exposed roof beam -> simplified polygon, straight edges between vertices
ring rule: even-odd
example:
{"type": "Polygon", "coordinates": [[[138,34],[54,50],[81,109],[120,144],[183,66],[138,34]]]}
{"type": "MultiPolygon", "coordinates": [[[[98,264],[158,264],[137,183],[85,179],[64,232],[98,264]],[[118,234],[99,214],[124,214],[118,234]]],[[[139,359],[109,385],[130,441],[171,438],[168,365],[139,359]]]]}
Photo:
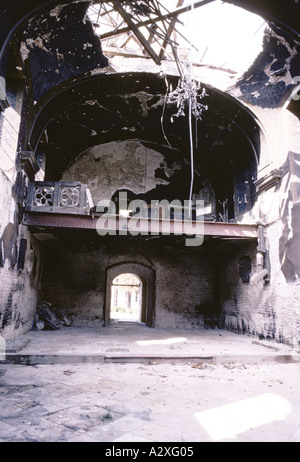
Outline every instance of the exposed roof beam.
{"type": "Polygon", "coordinates": [[[153,49],[149,44],[147,40],[141,32],[137,24],[135,24],[132,20],[130,16],[117,0],[112,0],[113,3],[116,9],[128,25],[130,29],[131,30],[132,30],[136,37],[147,52],[154,61],[155,63],[159,65],[161,63],[161,59],[159,57],[153,49]]]}
{"type": "MultiPolygon", "coordinates": [[[[154,18],[134,24],[136,28],[140,28],[151,24],[154,22],[160,22],[171,18],[171,19],[189,11],[193,8],[197,8],[213,2],[216,0],[203,0],[197,2],[193,5],[188,5],[163,15],[159,17],[154,18]]],[[[129,32],[133,29],[129,26],[99,35],[102,40],[111,37],[129,32]]],[[[114,0],[114,4],[119,6],[118,2],[114,0]]]]}

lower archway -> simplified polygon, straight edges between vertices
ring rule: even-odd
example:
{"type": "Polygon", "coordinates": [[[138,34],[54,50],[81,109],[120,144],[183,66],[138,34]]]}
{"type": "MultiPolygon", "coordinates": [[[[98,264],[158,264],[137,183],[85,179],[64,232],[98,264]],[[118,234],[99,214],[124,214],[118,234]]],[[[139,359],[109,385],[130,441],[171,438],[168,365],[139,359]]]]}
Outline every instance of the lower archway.
{"type": "Polygon", "coordinates": [[[122,263],[108,268],[106,276],[106,294],[104,314],[105,325],[110,325],[112,320],[143,322],[149,327],[153,327],[154,321],[154,291],[155,275],[154,270],[144,265],[136,263],[122,263]],[[125,290],[120,290],[122,288],[125,290]]]}
{"type": "Polygon", "coordinates": [[[111,301],[110,318],[116,320],[121,321],[142,322],[142,282],[135,274],[129,273],[123,273],[113,279],[111,287],[111,301]]]}

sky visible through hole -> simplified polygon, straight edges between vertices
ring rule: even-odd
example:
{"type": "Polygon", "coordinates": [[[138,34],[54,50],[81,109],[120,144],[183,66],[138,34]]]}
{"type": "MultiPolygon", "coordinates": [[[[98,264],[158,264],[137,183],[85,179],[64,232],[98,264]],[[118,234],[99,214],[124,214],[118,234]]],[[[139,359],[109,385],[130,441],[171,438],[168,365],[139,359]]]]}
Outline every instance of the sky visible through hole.
{"type": "MultiPolygon", "coordinates": [[[[191,48],[192,52],[190,58],[192,63],[199,63],[232,70],[239,73],[247,70],[262,49],[263,36],[267,23],[260,17],[241,8],[216,0],[202,7],[192,8],[191,12],[181,14],[179,18],[183,25],[177,24],[178,33],[176,40],[183,50],[190,49],[189,41],[194,44],[195,48],[191,48]]],[[[94,23],[98,21],[99,27],[94,30],[101,35],[111,29],[105,22],[105,18],[97,15],[97,6],[92,6],[87,13],[94,23]]],[[[163,0],[159,2],[166,7],[161,9],[163,14],[176,9],[179,0],[163,0]]],[[[125,46],[121,45],[124,50],[138,47],[137,41],[130,40],[125,46]]],[[[195,2],[184,0],[182,7],[189,5],[193,6],[195,2]]],[[[115,41],[115,46],[123,41],[124,37],[115,41]]],[[[142,30],[147,38],[149,31],[142,30]]],[[[109,45],[113,44],[114,40],[110,40],[109,45]]]]}
{"type": "Polygon", "coordinates": [[[185,22],[185,37],[189,39],[196,46],[199,51],[192,51],[192,61],[212,65],[229,69],[239,72],[247,69],[252,63],[262,49],[262,44],[264,32],[266,25],[264,19],[241,8],[220,1],[216,1],[181,16],[181,20],[185,22]]]}

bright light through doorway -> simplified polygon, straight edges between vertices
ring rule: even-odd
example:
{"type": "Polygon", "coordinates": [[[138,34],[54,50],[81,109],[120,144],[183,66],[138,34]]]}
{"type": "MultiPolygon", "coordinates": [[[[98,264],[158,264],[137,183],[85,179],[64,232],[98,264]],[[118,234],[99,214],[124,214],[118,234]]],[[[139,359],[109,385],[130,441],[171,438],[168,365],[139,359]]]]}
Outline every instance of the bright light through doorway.
{"type": "Polygon", "coordinates": [[[113,279],[111,290],[111,312],[110,316],[112,320],[124,321],[139,322],[141,319],[141,304],[142,286],[140,280],[136,275],[129,273],[124,273],[113,279]]]}

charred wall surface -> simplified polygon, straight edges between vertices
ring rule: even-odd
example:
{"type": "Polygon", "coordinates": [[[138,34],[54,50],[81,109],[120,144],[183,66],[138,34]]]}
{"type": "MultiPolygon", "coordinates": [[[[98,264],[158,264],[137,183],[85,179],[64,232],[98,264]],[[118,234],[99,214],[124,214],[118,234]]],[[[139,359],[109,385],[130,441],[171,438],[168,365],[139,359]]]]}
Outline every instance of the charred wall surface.
{"type": "MultiPolygon", "coordinates": [[[[141,236],[133,237],[106,236],[101,238],[95,233],[91,235],[79,234],[76,244],[76,234],[70,234],[74,240],[72,245],[65,239],[56,237],[45,246],[45,271],[43,281],[42,297],[74,318],[86,322],[96,318],[100,322],[104,321],[106,284],[106,270],[115,265],[127,263],[139,263],[151,268],[155,273],[153,327],[203,327],[212,316],[217,326],[219,311],[217,292],[217,271],[209,252],[188,250],[182,237],[141,236]]],[[[138,140],[132,139],[95,146],[82,153],[64,172],[62,179],[71,181],[75,178],[88,185],[95,205],[101,201],[113,199],[119,191],[127,192],[129,201],[137,197],[148,203],[161,200],[186,199],[189,183],[189,170],[186,166],[182,157],[175,158],[173,153],[168,156],[146,146],[138,140]]]]}
{"type": "Polygon", "coordinates": [[[108,63],[107,59],[102,55],[100,40],[94,34],[91,22],[86,19],[86,13],[89,3],[76,3],[78,4],[62,5],[58,6],[46,14],[39,16],[38,19],[32,18],[22,38],[20,51],[24,64],[29,66],[30,72],[32,98],[36,102],[48,91],[60,83],[70,78],[98,68],[106,67],[108,63]]]}
{"type": "MultiPolygon", "coordinates": [[[[239,257],[235,250],[224,259],[224,286],[221,292],[225,327],[235,331],[296,345],[299,344],[300,327],[299,316],[299,237],[298,233],[299,209],[299,102],[298,98],[292,98],[295,93],[295,80],[300,73],[299,50],[299,38],[271,23],[266,30],[262,51],[231,92],[246,104],[258,117],[266,137],[262,149],[257,178],[255,182],[257,194],[256,204],[253,209],[253,216],[256,222],[264,227],[264,233],[266,240],[266,264],[269,273],[267,285],[263,278],[244,284],[240,279],[228,276],[236,274],[231,270],[238,264],[239,257]]],[[[256,264],[258,251],[250,248],[249,255],[252,260],[252,264],[256,264]]]]}
{"type": "Polygon", "coordinates": [[[40,253],[39,242],[33,238],[27,228],[22,226],[19,220],[20,212],[17,202],[17,197],[12,193],[21,181],[20,176],[17,175],[13,184],[0,169],[0,198],[1,202],[0,235],[0,275],[1,279],[0,290],[0,328],[1,334],[7,338],[11,338],[26,332],[32,328],[37,303],[41,277],[41,272],[42,258],[40,253]]]}
{"type": "Polygon", "coordinates": [[[0,333],[7,338],[16,336],[31,329],[37,304],[41,272],[41,258],[38,241],[32,238],[28,229],[22,226],[22,220],[26,189],[27,179],[18,156],[18,151],[20,139],[20,124],[23,98],[22,83],[17,79],[7,79],[6,97],[10,105],[0,112],[0,136],[1,140],[0,153],[0,201],[1,205],[0,222],[0,333]]]}
{"type": "Polygon", "coordinates": [[[188,328],[202,328],[215,316],[217,326],[219,312],[216,297],[216,275],[214,266],[207,255],[195,255],[195,252],[188,252],[180,245],[174,247],[174,242],[157,243],[157,239],[141,242],[124,240],[122,244],[118,238],[110,238],[109,242],[78,243],[69,243],[61,238],[47,242],[45,250],[45,269],[41,297],[52,304],[55,308],[64,312],[75,322],[86,324],[93,321],[103,322],[104,318],[107,269],[113,266],[128,264],[139,264],[152,269],[155,274],[155,281],[153,323],[153,327],[188,328]]]}
{"type": "Polygon", "coordinates": [[[255,224],[264,228],[265,245],[261,255],[255,244],[207,241],[198,252],[185,249],[182,241],[155,238],[116,240],[83,233],[47,233],[22,227],[22,216],[28,178],[42,180],[29,168],[46,160],[46,177],[49,181],[72,180],[88,184],[95,204],[102,199],[110,200],[121,189],[147,202],[153,199],[187,199],[190,185],[190,142],[187,118],[172,120],[175,107],[166,107],[164,125],[161,121],[166,92],[165,78],[176,87],[177,77],[155,75],[156,71],[135,73],[133,68],[120,74],[110,67],[86,14],[90,2],[80,1],[58,4],[54,1],[45,8],[36,0],[4,2],[0,0],[1,23],[0,40],[2,45],[13,26],[24,19],[1,55],[0,74],[9,80],[12,75],[26,84],[22,104],[17,105],[18,85],[11,82],[5,107],[1,107],[1,152],[0,195],[2,206],[0,225],[0,272],[1,276],[0,329],[5,336],[14,336],[31,328],[38,299],[48,301],[80,321],[103,320],[105,301],[107,268],[123,263],[144,265],[155,272],[155,294],[154,325],[166,327],[186,327],[220,326],[237,332],[299,345],[300,339],[299,293],[300,260],[299,239],[299,177],[300,149],[299,140],[299,101],[289,102],[296,85],[293,79],[300,75],[299,36],[295,31],[299,4],[289,0],[284,11],[271,1],[232,2],[262,14],[270,23],[266,31],[262,52],[236,84],[223,93],[211,87],[209,77],[206,83],[207,97],[202,101],[209,106],[195,132],[195,179],[193,192],[198,196],[207,184],[212,195],[205,196],[215,207],[213,219],[255,224]],[[241,264],[252,267],[250,273],[241,277],[241,264]],[[31,160],[24,165],[20,159],[24,152],[31,160]],[[267,270],[267,278],[260,276],[261,270],[267,270]],[[36,7],[38,12],[29,14],[36,7]],[[168,136],[168,144],[162,128],[168,136]]]}

